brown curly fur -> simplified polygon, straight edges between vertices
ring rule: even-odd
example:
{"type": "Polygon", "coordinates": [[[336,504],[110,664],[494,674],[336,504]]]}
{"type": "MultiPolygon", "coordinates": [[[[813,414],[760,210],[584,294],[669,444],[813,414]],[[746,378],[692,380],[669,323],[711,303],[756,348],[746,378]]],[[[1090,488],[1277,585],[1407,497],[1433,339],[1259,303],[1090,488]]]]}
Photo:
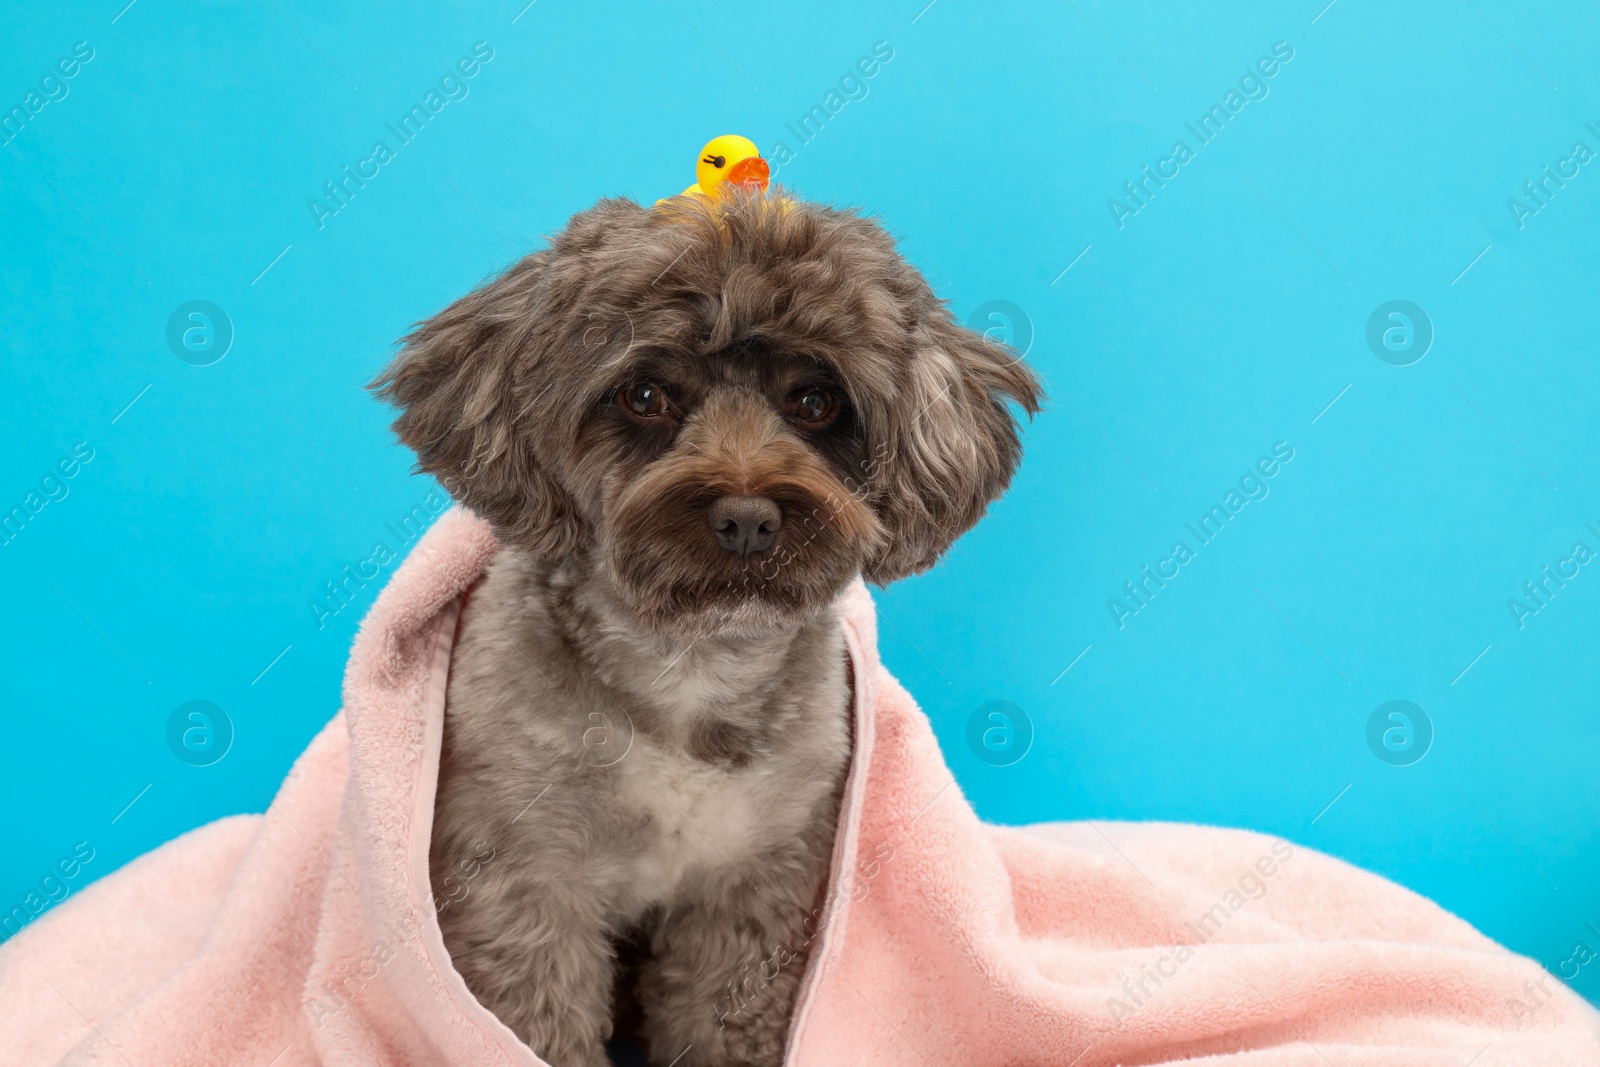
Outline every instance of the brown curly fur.
{"type": "Polygon", "coordinates": [[[800,925],[823,891],[849,745],[848,682],[833,602],[857,572],[880,585],[931,566],[1005,488],[1020,456],[1011,403],[1037,411],[1039,385],[1014,352],[961,328],[880,227],[854,213],[772,196],[738,194],[714,201],[677,198],[654,210],[612,199],[578,215],[541,250],[419,326],[374,388],[401,409],[394,428],[425,470],[491,523],[505,546],[465,611],[452,663],[432,854],[436,891],[470,865],[475,877],[439,916],[454,961],[477,996],[555,1067],[602,1064],[616,1006],[619,944],[637,948],[637,973],[621,975],[640,1002],[653,1061],[681,1065],[778,1064],[806,955],[800,925]],[[771,549],[743,558],[718,546],[704,509],[722,494],[769,497],[784,516],[771,549]],[[783,404],[796,389],[822,385],[844,397],[840,418],[823,432],[797,426],[783,404]],[[666,386],[680,417],[643,426],[614,403],[619,389],[644,380],[666,386]],[[787,963],[752,988],[743,976],[776,953],[787,963]]]}

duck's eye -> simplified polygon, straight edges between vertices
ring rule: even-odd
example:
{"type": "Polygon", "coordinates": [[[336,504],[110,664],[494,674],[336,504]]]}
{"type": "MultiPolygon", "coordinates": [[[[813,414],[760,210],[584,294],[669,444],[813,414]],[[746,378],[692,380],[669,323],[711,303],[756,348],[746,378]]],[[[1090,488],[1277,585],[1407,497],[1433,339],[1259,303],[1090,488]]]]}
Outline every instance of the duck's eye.
{"type": "Polygon", "coordinates": [[[806,428],[814,430],[825,428],[837,418],[841,407],[839,397],[833,390],[821,387],[811,387],[798,392],[790,406],[791,417],[806,428]]]}
{"type": "Polygon", "coordinates": [[[726,158],[720,154],[704,157],[703,161],[710,164],[719,170],[726,165],[726,158]]]}
{"type": "Polygon", "coordinates": [[[654,383],[642,382],[627,386],[618,393],[618,405],[629,415],[640,420],[650,420],[671,415],[671,406],[664,390],[654,383]]]}

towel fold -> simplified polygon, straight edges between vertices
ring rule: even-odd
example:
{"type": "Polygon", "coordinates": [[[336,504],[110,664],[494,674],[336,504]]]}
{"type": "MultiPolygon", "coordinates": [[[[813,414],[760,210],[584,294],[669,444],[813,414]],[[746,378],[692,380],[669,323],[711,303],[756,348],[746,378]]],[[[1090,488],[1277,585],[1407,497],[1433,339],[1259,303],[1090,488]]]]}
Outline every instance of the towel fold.
{"type": "MultiPolygon", "coordinates": [[[[855,677],[855,744],[825,904],[803,927],[811,950],[785,1062],[806,1067],[964,1065],[1076,1067],[1184,1063],[1246,1067],[1503,1067],[1600,1066],[1600,1014],[1531,960],[1514,955],[1417,894],[1309,849],[1254,833],[1177,824],[1085,822],[1006,828],[981,823],[952,779],[926,718],[878,660],[872,600],[858,583],[840,605],[855,677]]],[[[176,839],[76,894],[0,948],[0,1065],[451,1065],[537,1065],[543,1062],[471,996],[442,945],[427,862],[449,660],[461,599],[498,547],[486,524],[458,508],[440,519],[394,576],[361,628],[346,673],[343,709],[307,747],[264,814],[227,817],[176,839]]],[[[796,946],[778,947],[731,983],[717,1012],[732,1013],[796,946]]]]}

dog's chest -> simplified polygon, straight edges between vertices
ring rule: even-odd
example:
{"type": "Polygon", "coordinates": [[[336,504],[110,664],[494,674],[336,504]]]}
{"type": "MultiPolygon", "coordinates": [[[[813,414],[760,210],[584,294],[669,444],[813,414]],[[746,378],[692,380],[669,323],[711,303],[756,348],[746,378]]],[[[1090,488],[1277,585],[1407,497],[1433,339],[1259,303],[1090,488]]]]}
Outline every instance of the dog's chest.
{"type": "Polygon", "coordinates": [[[650,817],[646,848],[636,859],[639,894],[653,903],[671,901],[687,875],[726,872],[738,877],[740,864],[765,845],[798,831],[802,813],[810,807],[803,786],[795,791],[777,766],[767,763],[735,768],[708,764],[662,747],[641,736],[623,762],[621,786],[625,799],[650,817]]]}

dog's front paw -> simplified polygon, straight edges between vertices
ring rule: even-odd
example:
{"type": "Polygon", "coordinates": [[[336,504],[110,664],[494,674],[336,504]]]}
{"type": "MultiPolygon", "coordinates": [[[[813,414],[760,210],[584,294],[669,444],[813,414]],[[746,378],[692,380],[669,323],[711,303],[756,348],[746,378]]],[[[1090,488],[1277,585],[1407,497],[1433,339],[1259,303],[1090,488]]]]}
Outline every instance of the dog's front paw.
{"type": "Polygon", "coordinates": [[[534,1036],[530,1039],[524,1036],[526,1042],[548,1067],[612,1067],[612,1063],[603,1045],[587,1041],[575,1041],[562,1038],[541,1041],[539,1037],[534,1036]]]}

